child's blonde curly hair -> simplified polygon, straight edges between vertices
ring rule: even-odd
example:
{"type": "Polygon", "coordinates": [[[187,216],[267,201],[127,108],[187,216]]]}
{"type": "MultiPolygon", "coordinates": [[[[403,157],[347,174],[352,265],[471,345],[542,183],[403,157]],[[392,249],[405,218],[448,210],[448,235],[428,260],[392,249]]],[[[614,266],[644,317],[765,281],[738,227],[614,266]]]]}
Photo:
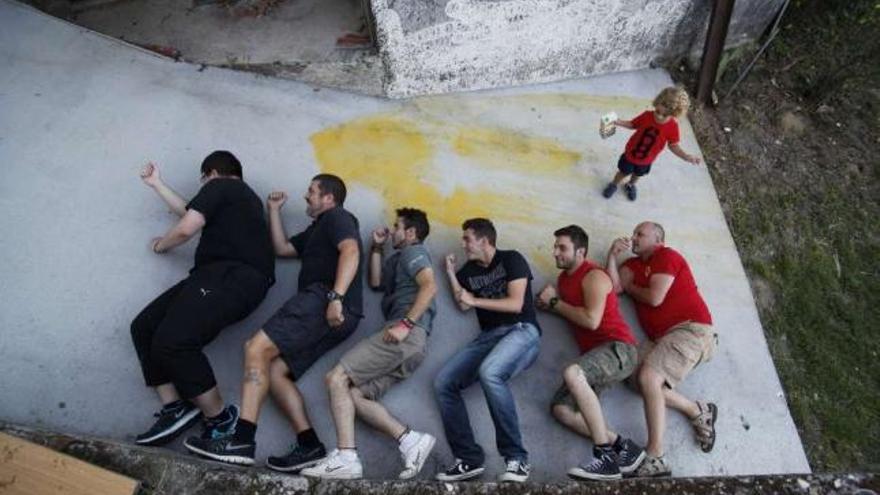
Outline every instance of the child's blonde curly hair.
{"type": "Polygon", "coordinates": [[[686,113],[689,107],[689,97],[685,90],[679,87],[667,87],[660,92],[654,99],[653,104],[655,110],[664,115],[676,117],[680,117],[686,113]]]}

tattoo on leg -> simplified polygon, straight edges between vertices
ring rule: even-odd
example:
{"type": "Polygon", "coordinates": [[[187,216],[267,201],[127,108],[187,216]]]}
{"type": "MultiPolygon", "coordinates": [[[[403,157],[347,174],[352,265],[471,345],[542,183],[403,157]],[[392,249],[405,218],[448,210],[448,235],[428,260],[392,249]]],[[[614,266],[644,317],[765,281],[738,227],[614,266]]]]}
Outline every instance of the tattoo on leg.
{"type": "Polygon", "coordinates": [[[262,384],[262,372],[258,369],[247,369],[245,376],[245,382],[248,383],[253,384],[258,386],[262,384]]]}

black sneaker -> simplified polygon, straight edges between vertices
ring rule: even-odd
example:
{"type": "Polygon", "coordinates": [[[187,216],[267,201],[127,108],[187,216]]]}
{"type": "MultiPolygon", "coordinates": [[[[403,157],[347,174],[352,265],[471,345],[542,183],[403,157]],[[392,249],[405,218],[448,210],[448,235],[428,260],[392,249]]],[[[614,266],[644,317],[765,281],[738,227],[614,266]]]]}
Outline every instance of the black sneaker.
{"type": "Polygon", "coordinates": [[[633,184],[628,183],[624,185],[624,189],[627,197],[630,201],[635,201],[637,197],[637,190],[635,185],[633,184]]]}
{"type": "Polygon", "coordinates": [[[223,418],[219,420],[205,419],[202,432],[200,438],[204,440],[217,439],[229,436],[234,433],[239,417],[239,409],[234,405],[228,405],[224,410],[223,418]]]}
{"type": "Polygon", "coordinates": [[[190,437],[184,442],[184,446],[190,451],[201,456],[214,460],[231,464],[244,465],[250,466],[254,464],[254,459],[256,447],[255,442],[240,442],[236,440],[234,435],[228,435],[218,438],[210,438],[190,437]]]}
{"type": "Polygon", "coordinates": [[[568,476],[575,479],[598,481],[613,480],[620,480],[622,476],[618,463],[618,458],[612,447],[608,446],[604,448],[594,446],[593,453],[595,458],[591,463],[573,468],[568,471],[568,476]]]}
{"type": "Polygon", "coordinates": [[[614,195],[617,190],[617,186],[613,183],[609,183],[603,190],[602,192],[602,196],[607,199],[614,195]]]}
{"type": "Polygon", "coordinates": [[[439,473],[434,477],[440,481],[460,481],[473,478],[483,473],[485,469],[483,466],[471,466],[460,459],[456,459],[455,464],[444,472],[439,473]]]}
{"type": "Polygon", "coordinates": [[[618,463],[620,471],[625,477],[635,472],[644,460],[646,456],[645,450],[629,439],[618,436],[618,440],[614,443],[614,449],[618,457],[618,463]]]}
{"type": "Polygon", "coordinates": [[[141,445],[148,445],[153,446],[162,445],[172,441],[175,437],[197,422],[201,414],[200,410],[189,402],[183,401],[172,406],[165,406],[158,412],[153,415],[158,419],[148,431],[136,436],[135,443],[141,445]]]}
{"type": "Polygon", "coordinates": [[[266,466],[271,469],[282,472],[295,473],[305,468],[313,466],[326,457],[327,453],[324,444],[319,444],[315,447],[307,447],[300,445],[293,445],[289,453],[282,456],[270,456],[267,460],[266,466]]]}
{"type": "Polygon", "coordinates": [[[506,467],[505,472],[498,477],[498,482],[524,482],[528,479],[530,472],[530,465],[526,462],[518,460],[508,460],[506,463],[506,467]]]}

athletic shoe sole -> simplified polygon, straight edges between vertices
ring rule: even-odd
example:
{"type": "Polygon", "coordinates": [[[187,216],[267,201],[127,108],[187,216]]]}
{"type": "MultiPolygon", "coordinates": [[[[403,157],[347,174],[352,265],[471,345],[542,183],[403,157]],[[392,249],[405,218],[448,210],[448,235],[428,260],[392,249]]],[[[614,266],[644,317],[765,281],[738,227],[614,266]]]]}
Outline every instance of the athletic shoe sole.
{"type": "Polygon", "coordinates": [[[184,415],[169,428],[150,437],[141,439],[135,439],[135,444],[146,446],[156,446],[163,445],[170,442],[189,427],[196,423],[201,413],[200,409],[195,408],[184,415]]]}
{"type": "Polygon", "coordinates": [[[436,443],[436,438],[429,434],[425,434],[425,438],[427,439],[427,444],[423,449],[424,455],[419,458],[416,465],[414,467],[414,471],[410,474],[408,470],[404,470],[399,476],[399,479],[411,479],[419,474],[436,443]]]}
{"type": "Polygon", "coordinates": [[[451,476],[444,473],[438,473],[435,478],[439,481],[461,481],[469,479],[474,478],[481,475],[485,471],[485,467],[480,467],[466,473],[451,476]]]}
{"type": "Polygon", "coordinates": [[[640,454],[632,464],[628,466],[621,466],[619,467],[621,474],[627,477],[633,475],[638,468],[639,468],[646,457],[646,453],[643,449],[640,454]]]}
{"type": "Polygon", "coordinates": [[[524,482],[528,479],[529,475],[520,475],[512,473],[506,472],[501,474],[498,478],[498,482],[513,482],[520,483],[524,482]]]}
{"type": "Polygon", "coordinates": [[[280,466],[274,465],[267,461],[266,467],[275,471],[289,473],[294,473],[306,468],[311,467],[317,464],[323,460],[326,456],[313,460],[308,461],[298,464],[291,466],[280,466]]]}
{"type": "Polygon", "coordinates": [[[230,464],[249,466],[254,465],[254,458],[246,456],[224,455],[208,452],[193,446],[185,441],[184,446],[191,452],[206,458],[230,464]]]}
{"type": "Polygon", "coordinates": [[[605,481],[618,480],[622,479],[622,474],[611,474],[607,475],[589,472],[581,468],[577,467],[569,470],[567,474],[570,478],[578,480],[599,481],[605,481]]]}

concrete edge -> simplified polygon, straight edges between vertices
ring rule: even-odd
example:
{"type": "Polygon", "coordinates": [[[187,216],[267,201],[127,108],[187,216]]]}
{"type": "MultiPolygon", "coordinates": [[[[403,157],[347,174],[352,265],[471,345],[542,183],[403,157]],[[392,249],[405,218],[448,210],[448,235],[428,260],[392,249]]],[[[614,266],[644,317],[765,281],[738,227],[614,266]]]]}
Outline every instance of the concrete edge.
{"type": "Polygon", "coordinates": [[[639,495],[647,493],[660,495],[713,494],[803,494],[876,495],[880,488],[880,476],[876,473],[842,473],[651,479],[635,479],[604,483],[581,483],[572,481],[555,483],[500,484],[489,482],[472,482],[453,484],[428,481],[403,482],[387,480],[369,480],[350,482],[311,482],[301,477],[277,473],[261,468],[238,468],[199,459],[161,448],[143,447],[102,439],[29,428],[0,421],[0,431],[24,439],[133,478],[142,482],[138,494],[238,494],[242,493],[331,495],[336,494],[408,494],[415,493],[427,495],[472,494],[545,494],[562,495],[573,494],[596,495],[610,492],[621,495],[639,495]]]}

